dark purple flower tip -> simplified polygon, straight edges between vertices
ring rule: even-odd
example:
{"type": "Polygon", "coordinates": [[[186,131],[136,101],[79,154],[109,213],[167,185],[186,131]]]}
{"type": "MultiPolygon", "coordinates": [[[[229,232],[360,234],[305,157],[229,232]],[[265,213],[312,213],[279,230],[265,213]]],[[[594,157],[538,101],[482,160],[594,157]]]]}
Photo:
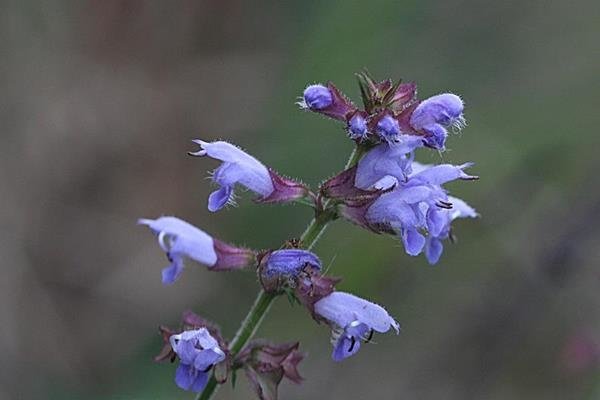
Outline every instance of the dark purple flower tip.
{"type": "Polygon", "coordinates": [[[385,141],[394,141],[401,132],[399,124],[397,120],[390,115],[385,115],[377,121],[375,129],[376,133],[385,141]]]}
{"type": "Polygon", "coordinates": [[[321,110],[330,106],[333,102],[333,96],[328,88],[320,84],[308,86],[304,91],[303,95],[304,101],[307,107],[313,110],[321,110]]]}
{"type": "Polygon", "coordinates": [[[356,113],[351,118],[348,123],[348,127],[347,127],[350,138],[356,140],[360,140],[364,139],[367,135],[367,122],[364,116],[360,113],[356,113]]]}

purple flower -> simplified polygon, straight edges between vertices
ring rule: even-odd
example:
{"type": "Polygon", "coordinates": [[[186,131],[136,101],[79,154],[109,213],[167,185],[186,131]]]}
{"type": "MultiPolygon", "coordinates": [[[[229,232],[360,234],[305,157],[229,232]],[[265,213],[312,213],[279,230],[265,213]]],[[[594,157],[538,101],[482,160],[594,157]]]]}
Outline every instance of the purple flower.
{"type": "Polygon", "coordinates": [[[208,209],[213,212],[218,211],[233,199],[234,189],[235,184],[239,184],[256,193],[260,196],[264,198],[268,197],[275,189],[268,169],[256,159],[237,147],[229,143],[222,141],[213,142],[211,143],[200,140],[192,140],[201,146],[201,150],[190,154],[197,156],[203,156],[207,155],[212,158],[224,161],[213,173],[212,180],[221,187],[209,196],[208,209]]]}
{"type": "Polygon", "coordinates": [[[356,113],[355,115],[351,117],[348,123],[348,132],[351,139],[358,140],[364,139],[367,135],[367,122],[364,116],[360,113],[356,113]]]}
{"type": "Polygon", "coordinates": [[[282,177],[239,148],[229,143],[223,141],[211,142],[205,142],[201,140],[192,140],[201,146],[201,150],[188,153],[194,156],[207,156],[224,162],[213,172],[212,180],[221,187],[210,194],[208,202],[208,209],[213,212],[220,210],[227,204],[233,201],[235,184],[239,184],[259,195],[258,202],[284,202],[304,197],[309,192],[305,186],[297,182],[282,177]]]}
{"type": "Polygon", "coordinates": [[[453,206],[449,209],[441,208],[432,208],[427,211],[427,221],[429,232],[425,247],[425,254],[428,262],[432,265],[437,263],[443,251],[443,240],[450,238],[451,222],[458,218],[475,218],[480,215],[474,209],[461,199],[449,195],[447,201],[453,206]]]}
{"type": "Polygon", "coordinates": [[[464,104],[461,98],[453,94],[446,93],[434,96],[427,99],[420,103],[413,112],[410,118],[410,125],[418,131],[425,131],[427,144],[431,147],[443,150],[445,147],[445,142],[447,135],[446,127],[452,126],[457,129],[461,129],[464,125],[465,121],[463,115],[464,104]]]}
{"type": "MultiPolygon", "coordinates": [[[[477,216],[475,211],[459,199],[449,197],[442,185],[455,179],[472,180],[478,178],[464,173],[464,169],[473,165],[469,163],[458,166],[447,164],[428,166],[413,162],[411,166],[412,172],[403,177],[398,175],[405,173],[408,169],[389,160],[379,168],[374,168],[375,162],[366,163],[361,176],[357,171],[356,184],[382,189],[392,189],[361,201],[347,202],[341,208],[342,215],[349,220],[375,232],[395,233],[402,241],[408,255],[416,256],[425,249],[428,260],[432,264],[438,261],[443,248],[441,240],[450,238],[450,224],[454,218],[477,216]],[[392,175],[384,175],[386,171],[395,171],[392,175]],[[455,209],[453,202],[457,203],[455,209]]],[[[382,162],[385,158],[377,161],[382,162]]]]}
{"type": "Polygon", "coordinates": [[[259,271],[259,277],[264,288],[268,291],[275,291],[280,289],[291,280],[295,279],[303,271],[308,267],[315,271],[320,271],[321,267],[321,262],[317,255],[309,251],[300,249],[283,249],[267,253],[261,260],[259,271]]]}
{"type": "Polygon", "coordinates": [[[407,176],[411,171],[411,164],[414,157],[413,151],[417,148],[422,146],[423,142],[421,137],[408,135],[399,135],[396,142],[390,143],[381,143],[368,152],[365,156],[361,158],[358,164],[355,181],[355,186],[363,190],[376,189],[384,190],[393,186],[398,182],[405,181],[407,176]]]}
{"type": "Polygon", "coordinates": [[[162,281],[166,284],[170,284],[176,281],[184,269],[183,259],[187,257],[207,266],[213,270],[223,270],[240,269],[252,264],[255,260],[255,251],[235,247],[215,239],[200,229],[176,217],[165,216],[155,220],[149,219],[138,219],[139,224],[146,225],[157,235],[159,244],[166,253],[171,264],[162,270],[162,281]]]}
{"type": "Polygon", "coordinates": [[[214,365],[219,363],[225,359],[225,354],[216,341],[204,327],[196,330],[189,330],[176,335],[172,335],[169,340],[172,348],[179,358],[180,363],[176,371],[175,380],[176,384],[182,389],[197,392],[202,391],[208,382],[209,376],[208,372],[214,365]]]}
{"type": "MultiPolygon", "coordinates": [[[[417,172],[409,176],[407,180],[392,191],[381,195],[368,209],[365,217],[368,222],[377,226],[387,226],[401,238],[407,254],[415,256],[421,253],[427,242],[426,238],[420,231],[427,230],[430,236],[439,236],[448,224],[443,209],[452,208],[452,204],[441,185],[452,180],[459,179],[469,180],[477,178],[466,173],[462,170],[472,164],[457,166],[446,164],[428,167],[414,163],[417,172]]],[[[439,247],[439,243],[434,242],[431,254],[435,254],[437,250],[435,246],[439,247]]],[[[431,256],[431,260],[436,258],[431,256]]]]}
{"type": "Polygon", "coordinates": [[[307,264],[318,270],[321,270],[321,262],[317,255],[309,251],[300,249],[283,249],[271,252],[265,259],[266,263],[265,274],[270,275],[277,275],[296,276],[307,264]]]}
{"type": "Polygon", "coordinates": [[[309,86],[304,90],[303,97],[305,103],[308,108],[315,110],[320,110],[329,107],[333,102],[333,96],[328,88],[320,84],[317,84],[309,86]]]}
{"type": "Polygon", "coordinates": [[[360,349],[361,341],[369,342],[374,331],[384,333],[393,327],[399,334],[399,324],[389,315],[385,309],[378,305],[348,293],[340,292],[333,292],[314,304],[315,314],[329,322],[333,330],[334,348],[332,355],[333,361],[340,361],[355,354],[360,349]]]}
{"type": "Polygon", "coordinates": [[[376,122],[375,131],[381,138],[387,142],[394,141],[398,138],[397,137],[401,132],[400,127],[398,121],[388,114],[386,114],[376,122]]]}

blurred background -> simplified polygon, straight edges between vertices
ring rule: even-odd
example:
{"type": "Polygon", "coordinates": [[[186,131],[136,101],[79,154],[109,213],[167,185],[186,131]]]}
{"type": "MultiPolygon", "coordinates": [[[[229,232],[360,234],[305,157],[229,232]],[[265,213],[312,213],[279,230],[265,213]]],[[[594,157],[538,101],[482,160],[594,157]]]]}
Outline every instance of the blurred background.
{"type": "MultiPolygon", "coordinates": [[[[300,178],[313,186],[341,169],[352,147],[338,123],[298,110],[294,103],[306,84],[331,80],[358,102],[359,94],[353,73],[366,66],[375,77],[417,81],[421,98],[449,90],[464,97],[469,127],[449,140],[447,153],[421,151],[416,157],[423,162],[475,162],[480,181],[453,183],[449,189],[475,206],[484,218],[454,223],[459,244],[448,245],[439,265],[430,268],[423,257],[410,258],[393,238],[374,235],[337,220],[315,249],[333,274],[345,277],[340,287],[382,304],[403,324],[402,335],[378,335],[376,342],[340,365],[330,361],[329,329],[315,324],[304,310],[279,300],[258,335],[281,341],[300,340],[307,357],[300,369],[307,381],[299,386],[284,382],[279,390],[282,399],[600,399],[600,271],[599,101],[600,97],[600,3],[596,1],[354,1],[248,2],[239,0],[159,2],[101,0],[74,2],[3,1],[0,16],[0,101],[1,145],[0,248],[3,264],[0,286],[0,399],[191,399],[173,384],[175,366],[151,361],[162,345],[156,329],[159,324],[176,326],[185,308],[217,321],[230,338],[253,300],[258,287],[254,273],[217,274],[189,262],[182,279],[170,287],[161,286],[160,271],[167,263],[152,234],[136,225],[136,218],[176,214],[224,240],[257,248],[276,248],[286,239],[298,237],[312,213],[303,206],[256,206],[246,193],[237,207],[210,215],[205,206],[211,187],[206,178],[217,162],[186,157],[193,138],[231,140],[283,174],[300,178]]],[[[246,379],[240,378],[235,392],[226,384],[216,399],[252,399],[246,379]]]]}

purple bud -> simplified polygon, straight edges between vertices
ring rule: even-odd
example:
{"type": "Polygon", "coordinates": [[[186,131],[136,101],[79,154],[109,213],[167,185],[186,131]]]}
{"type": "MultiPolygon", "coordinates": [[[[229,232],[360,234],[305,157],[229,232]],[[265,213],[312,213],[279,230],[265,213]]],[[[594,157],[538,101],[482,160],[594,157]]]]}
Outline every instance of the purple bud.
{"type": "Polygon", "coordinates": [[[348,122],[348,130],[350,138],[355,140],[364,139],[367,134],[367,124],[366,120],[360,113],[356,113],[348,122]]]}
{"type": "Polygon", "coordinates": [[[461,119],[464,108],[464,104],[461,98],[453,94],[447,93],[430,97],[419,104],[412,114],[410,121],[411,125],[416,129],[420,130],[429,125],[437,123],[445,126],[449,126],[461,119]]]}
{"type": "Polygon", "coordinates": [[[340,361],[356,353],[362,341],[368,342],[373,331],[384,333],[393,328],[399,333],[399,325],[387,312],[383,307],[348,293],[340,292],[333,292],[328,296],[321,299],[314,306],[315,313],[321,318],[328,322],[332,328],[335,342],[332,357],[335,361],[340,361]]]}
{"type": "Polygon", "coordinates": [[[401,132],[400,127],[398,121],[394,119],[391,115],[385,115],[377,122],[375,130],[380,137],[386,141],[394,141],[401,132]]]}
{"type": "Polygon", "coordinates": [[[266,291],[275,291],[281,289],[282,285],[286,285],[289,280],[295,280],[301,272],[311,269],[317,271],[321,270],[321,261],[315,254],[309,251],[300,249],[283,249],[270,252],[265,255],[261,261],[259,272],[261,282],[266,291]]]}
{"type": "Polygon", "coordinates": [[[333,102],[333,96],[328,88],[319,84],[311,85],[306,88],[303,94],[304,101],[308,108],[315,110],[320,110],[329,107],[333,102]]]}
{"type": "Polygon", "coordinates": [[[162,281],[166,284],[174,283],[182,273],[184,266],[183,262],[185,257],[189,258],[216,270],[228,270],[244,268],[254,263],[257,255],[252,250],[235,247],[214,239],[210,235],[190,224],[178,218],[169,216],[156,219],[140,219],[138,223],[149,227],[158,237],[159,244],[166,254],[171,264],[162,270],[162,281]]]}
{"type": "Polygon", "coordinates": [[[461,129],[464,125],[465,121],[462,114],[464,107],[463,101],[457,96],[453,94],[441,94],[429,98],[420,103],[411,114],[410,121],[410,125],[418,131],[425,131],[425,139],[428,146],[440,150],[444,150],[447,133],[446,127],[451,126],[456,129],[461,129]]]}

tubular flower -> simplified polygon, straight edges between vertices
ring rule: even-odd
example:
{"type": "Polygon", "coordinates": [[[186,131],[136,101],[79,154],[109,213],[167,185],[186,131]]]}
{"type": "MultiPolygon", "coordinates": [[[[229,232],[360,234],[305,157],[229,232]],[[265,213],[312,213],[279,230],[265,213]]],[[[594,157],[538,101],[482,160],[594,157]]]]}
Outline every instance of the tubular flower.
{"type": "Polygon", "coordinates": [[[166,284],[174,283],[182,273],[184,267],[183,258],[187,257],[207,266],[212,270],[226,270],[241,269],[253,264],[256,259],[256,254],[253,250],[235,247],[215,239],[200,229],[176,217],[166,216],[154,220],[150,219],[138,219],[139,224],[146,225],[157,235],[159,244],[166,254],[171,264],[162,270],[162,281],[166,284]]]}
{"type": "Polygon", "coordinates": [[[294,200],[306,196],[308,191],[305,186],[297,182],[282,177],[253,157],[234,145],[223,141],[207,142],[200,140],[192,140],[202,147],[200,151],[188,153],[194,156],[207,156],[224,162],[212,173],[212,179],[220,188],[210,194],[208,202],[208,209],[213,212],[220,210],[227,204],[233,201],[235,184],[239,184],[258,195],[257,202],[281,202],[294,200]]]}
{"type": "MultiPolygon", "coordinates": [[[[464,169],[473,165],[469,163],[458,166],[447,164],[428,166],[413,162],[412,171],[402,182],[397,175],[392,178],[382,178],[371,185],[377,187],[383,185],[387,187],[393,186],[393,190],[389,190],[367,201],[356,204],[346,203],[342,208],[342,214],[348,219],[370,230],[395,234],[402,240],[406,253],[413,256],[420,254],[425,247],[428,260],[432,264],[438,261],[442,248],[441,240],[449,237],[451,221],[456,218],[477,216],[476,212],[460,199],[449,197],[442,185],[455,179],[472,180],[478,178],[464,173],[464,169]],[[457,201],[456,210],[452,201],[457,201]]],[[[402,171],[397,165],[393,164],[391,170],[402,171]]],[[[372,181],[382,174],[368,176],[372,181]]],[[[357,181],[359,176],[357,171],[357,181]]]]}
{"type": "Polygon", "coordinates": [[[399,325],[387,312],[383,307],[348,293],[335,291],[314,304],[314,310],[317,316],[327,321],[332,328],[333,345],[334,347],[332,357],[334,361],[340,361],[357,353],[361,345],[361,341],[369,342],[374,331],[385,334],[391,327],[399,334],[399,325]]]}
{"type": "Polygon", "coordinates": [[[202,391],[208,382],[210,369],[225,359],[226,355],[217,342],[204,327],[196,330],[189,330],[170,337],[170,343],[173,350],[180,359],[180,363],[176,371],[175,380],[176,384],[182,389],[197,392],[202,391]]]}

